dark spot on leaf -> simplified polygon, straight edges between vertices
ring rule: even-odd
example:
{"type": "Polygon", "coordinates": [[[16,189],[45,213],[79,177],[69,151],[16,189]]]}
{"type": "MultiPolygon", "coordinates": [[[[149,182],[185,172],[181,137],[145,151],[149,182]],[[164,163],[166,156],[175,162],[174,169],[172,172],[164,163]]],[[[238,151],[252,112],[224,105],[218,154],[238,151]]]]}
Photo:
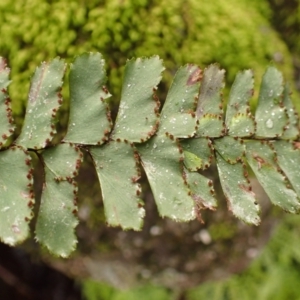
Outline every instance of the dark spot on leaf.
{"type": "Polygon", "coordinates": [[[258,169],[261,169],[261,166],[264,164],[266,164],[265,160],[261,157],[259,156],[255,153],[252,155],[255,160],[257,161],[258,165],[258,169]]]}
{"type": "Polygon", "coordinates": [[[33,201],[29,201],[28,203],[28,207],[32,208],[34,204],[34,202],[33,201]]]}
{"type": "Polygon", "coordinates": [[[293,142],[293,146],[294,150],[300,149],[300,142],[293,142]]]}
{"type": "Polygon", "coordinates": [[[203,77],[202,72],[202,70],[200,68],[196,68],[190,75],[188,78],[186,85],[187,84],[189,86],[201,81],[203,77]]]}
{"type": "Polygon", "coordinates": [[[252,190],[250,186],[245,186],[244,184],[240,184],[238,185],[240,189],[241,189],[252,196],[253,197],[255,197],[255,194],[252,190]]]}
{"type": "Polygon", "coordinates": [[[12,226],[12,231],[17,234],[21,232],[19,226],[18,226],[14,224],[12,226]]]}
{"type": "Polygon", "coordinates": [[[106,86],[102,86],[102,90],[107,94],[108,94],[108,90],[106,86]]]}
{"type": "Polygon", "coordinates": [[[131,177],[132,184],[133,183],[135,183],[142,177],[138,176],[135,176],[131,177]]]}
{"type": "Polygon", "coordinates": [[[104,130],[104,135],[106,135],[106,136],[110,134],[110,131],[107,129],[104,130]]]}

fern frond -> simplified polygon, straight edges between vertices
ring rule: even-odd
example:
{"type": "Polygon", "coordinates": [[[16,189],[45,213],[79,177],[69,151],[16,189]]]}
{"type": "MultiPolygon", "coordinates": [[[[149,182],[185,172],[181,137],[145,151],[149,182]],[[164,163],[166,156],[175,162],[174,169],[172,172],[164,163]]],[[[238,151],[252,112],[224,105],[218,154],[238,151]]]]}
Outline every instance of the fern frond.
{"type": "Polygon", "coordinates": [[[201,221],[201,209],[215,210],[217,206],[213,182],[198,172],[210,167],[212,162],[216,163],[222,188],[230,211],[237,217],[248,223],[258,225],[260,208],[248,178],[248,166],[250,166],[272,203],[291,213],[297,213],[300,209],[300,173],[296,167],[300,164],[299,119],[291,101],[288,86],[284,86],[281,73],[273,66],[268,68],[262,80],[255,116],[251,114],[249,102],[253,92],[253,73],[249,70],[238,73],[230,93],[225,117],[224,115],[222,93],[225,72],[215,64],[208,67],[202,72],[196,65],[187,65],[180,68],[176,74],[161,111],[156,92],[164,68],[161,60],[157,56],[129,60],[125,68],[121,100],[116,120],[113,125],[106,99],[110,96],[106,86],[106,76],[103,57],[98,53],[88,53],[77,57],[71,66],[69,82],[70,92],[70,115],[67,133],[63,141],[50,147],[50,143],[55,132],[54,120],[58,109],[62,102],[60,91],[65,70],[65,63],[57,58],[49,63],[42,63],[32,78],[24,124],[20,135],[10,147],[6,141],[14,130],[7,91],[9,71],[3,59],[0,60],[0,125],[2,136],[0,158],[0,239],[7,244],[13,245],[24,240],[29,232],[28,223],[32,216],[32,207],[34,203],[32,185],[32,170],[27,150],[35,152],[43,163],[45,180],[36,227],[36,239],[56,255],[67,257],[75,247],[77,242],[74,232],[77,222],[77,189],[75,181],[82,158],[81,148],[91,155],[101,187],[106,217],[108,225],[137,230],[141,229],[145,212],[143,207],[142,192],[139,182],[142,167],[146,173],[160,215],[178,221],[188,221],[197,218],[201,221]]]}

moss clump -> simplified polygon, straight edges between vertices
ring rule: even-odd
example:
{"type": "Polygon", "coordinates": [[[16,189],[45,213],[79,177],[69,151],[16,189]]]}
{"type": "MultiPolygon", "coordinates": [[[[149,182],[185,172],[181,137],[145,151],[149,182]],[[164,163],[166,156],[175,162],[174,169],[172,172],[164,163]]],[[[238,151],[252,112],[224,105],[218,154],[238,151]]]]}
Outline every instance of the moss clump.
{"type": "Polygon", "coordinates": [[[244,0],[225,1],[221,0],[211,1],[183,0],[174,1],[162,0],[137,0],[75,1],[59,0],[55,1],[39,0],[26,0],[18,1],[2,0],[0,6],[0,24],[1,28],[0,55],[8,58],[12,73],[13,82],[10,90],[14,112],[20,115],[24,107],[24,98],[29,86],[29,79],[35,68],[41,61],[60,56],[66,58],[68,62],[76,55],[86,51],[98,51],[102,52],[108,64],[109,86],[116,100],[120,94],[122,67],[128,58],[135,56],[149,56],[157,53],[164,59],[167,70],[163,84],[168,85],[178,66],[190,62],[203,66],[216,61],[228,71],[228,79],[231,83],[237,71],[244,68],[254,68],[258,79],[268,63],[280,54],[281,69],[288,79],[292,78],[291,58],[285,45],[270,26],[263,14],[269,11],[268,6],[244,0]]]}

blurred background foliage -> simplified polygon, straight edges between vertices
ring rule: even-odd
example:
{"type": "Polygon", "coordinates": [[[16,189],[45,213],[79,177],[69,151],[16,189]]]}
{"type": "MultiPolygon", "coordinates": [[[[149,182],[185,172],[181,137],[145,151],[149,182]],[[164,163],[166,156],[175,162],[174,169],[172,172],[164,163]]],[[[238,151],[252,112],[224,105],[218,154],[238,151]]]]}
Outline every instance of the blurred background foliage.
{"type": "Polygon", "coordinates": [[[187,294],[187,300],[209,299],[214,300],[225,299],[236,300],[241,299],[245,300],[256,299],[265,300],[300,299],[300,294],[298,284],[300,280],[300,258],[299,237],[300,233],[299,224],[299,216],[286,216],[276,230],[271,239],[260,255],[245,272],[240,275],[233,276],[227,280],[216,282],[209,282],[190,290],[187,294]]]}
{"type": "MultiPolygon", "coordinates": [[[[291,85],[294,92],[294,100],[299,99],[300,81],[300,0],[217,0],[213,1],[185,0],[82,0],[78,1],[66,0],[0,0],[0,26],[1,30],[0,55],[6,58],[12,71],[11,76],[13,80],[9,90],[13,103],[13,110],[20,127],[24,113],[30,77],[39,63],[60,56],[71,62],[75,56],[87,51],[99,51],[104,55],[108,76],[108,88],[113,95],[111,103],[118,103],[121,87],[123,66],[128,58],[158,54],[164,61],[166,69],[159,93],[162,100],[178,67],[187,63],[196,63],[203,68],[212,62],[218,62],[226,71],[227,88],[231,85],[237,72],[242,69],[252,68],[255,74],[256,92],[253,98],[257,97],[260,79],[267,65],[271,62],[277,65],[291,85]]],[[[216,283],[209,282],[184,292],[173,291],[170,287],[147,285],[134,288],[128,291],[119,291],[115,288],[88,278],[83,281],[83,292],[86,299],[149,299],[177,299],[265,299],[300,299],[300,292],[296,291],[299,280],[300,247],[299,236],[299,217],[287,216],[281,223],[267,246],[257,260],[244,273],[216,283]]],[[[94,198],[99,196],[99,190],[86,187],[91,193],[81,190],[83,201],[80,217],[92,231],[97,227],[104,227],[101,201],[94,198]]],[[[216,221],[211,213],[208,223],[209,233],[213,239],[226,240],[227,247],[236,242],[233,237],[239,225],[228,223],[223,219],[216,221]]],[[[113,247],[100,241],[91,234],[87,244],[79,249],[77,255],[82,251],[88,253],[86,249],[94,247],[99,251],[111,251],[113,247]]],[[[79,227],[79,239],[83,241],[83,229],[79,227]]],[[[68,113],[66,109],[61,116],[66,122],[68,113]]],[[[86,172],[84,177],[93,180],[93,175],[86,172]]],[[[63,94],[67,101],[67,90],[65,85],[63,94]]],[[[299,109],[300,104],[294,101],[299,109]]]]}
{"type": "Polygon", "coordinates": [[[240,275],[235,275],[226,280],[205,283],[197,287],[190,289],[183,294],[170,289],[165,289],[159,286],[143,285],[126,291],[116,289],[104,283],[87,280],[83,283],[83,291],[84,299],[91,300],[129,300],[149,299],[164,300],[180,299],[193,300],[205,299],[214,300],[241,300],[239,299],[248,300],[256,299],[263,300],[276,300],[291,299],[295,300],[300,299],[300,294],[298,284],[300,280],[300,258],[299,237],[300,233],[298,216],[286,216],[276,230],[273,236],[258,258],[251,265],[247,270],[240,275]]]}
{"type": "Polygon", "coordinates": [[[290,51],[293,58],[295,81],[296,87],[299,92],[300,88],[300,37],[299,39],[300,31],[300,0],[269,0],[270,5],[272,14],[271,15],[271,19],[273,27],[279,32],[281,37],[285,42],[288,46],[290,51]]]}

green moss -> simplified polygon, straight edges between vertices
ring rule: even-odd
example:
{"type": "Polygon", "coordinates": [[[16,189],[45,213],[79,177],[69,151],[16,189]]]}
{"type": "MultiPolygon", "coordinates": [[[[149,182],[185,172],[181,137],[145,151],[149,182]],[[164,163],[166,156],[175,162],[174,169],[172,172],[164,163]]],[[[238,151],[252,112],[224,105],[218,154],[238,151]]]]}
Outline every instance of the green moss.
{"type": "Polygon", "coordinates": [[[236,235],[237,231],[236,225],[234,224],[227,223],[225,222],[225,223],[212,224],[209,228],[209,232],[212,238],[212,240],[216,241],[217,240],[224,240],[233,238],[236,235]]]}
{"type": "Polygon", "coordinates": [[[150,299],[163,300],[176,299],[166,289],[159,287],[148,285],[143,286],[134,288],[129,290],[118,290],[104,283],[96,282],[91,280],[87,280],[82,283],[83,296],[85,300],[96,300],[100,299],[105,300],[137,300],[142,299],[146,300],[150,299]]]}
{"type": "Polygon", "coordinates": [[[270,4],[272,8],[272,13],[270,17],[274,26],[278,31],[286,42],[293,53],[300,59],[300,41],[299,37],[300,19],[300,0],[289,0],[285,1],[281,0],[269,0],[270,4]]]}
{"type": "Polygon", "coordinates": [[[133,56],[149,56],[157,53],[164,59],[167,69],[164,86],[168,85],[177,67],[188,62],[193,62],[203,66],[216,61],[227,70],[227,79],[231,84],[237,71],[246,68],[254,68],[257,78],[261,76],[267,64],[274,59],[275,54],[280,52],[284,60],[279,67],[290,81],[292,77],[292,67],[291,58],[285,45],[270,26],[263,14],[269,11],[267,5],[238,0],[227,1],[219,0],[213,1],[181,0],[177,1],[159,0],[133,0],[121,1],[117,0],[95,1],[66,1],[26,0],[15,2],[5,0],[0,3],[0,23],[1,29],[0,54],[8,58],[12,73],[13,82],[10,89],[14,112],[20,114],[23,110],[26,96],[29,86],[29,79],[35,68],[41,61],[53,58],[58,55],[70,61],[73,56],[86,51],[101,51],[107,61],[110,91],[114,94],[114,100],[119,98],[122,76],[122,67],[127,59],[133,56]]]}

